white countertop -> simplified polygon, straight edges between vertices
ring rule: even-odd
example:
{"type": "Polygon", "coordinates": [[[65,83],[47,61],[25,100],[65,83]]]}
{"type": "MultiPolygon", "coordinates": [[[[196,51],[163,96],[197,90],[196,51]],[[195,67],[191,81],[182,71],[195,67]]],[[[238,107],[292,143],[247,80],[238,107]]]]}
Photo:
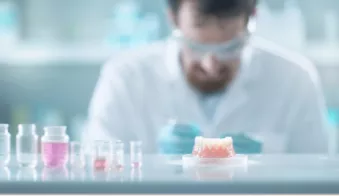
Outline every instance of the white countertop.
{"type": "MultiPolygon", "coordinates": [[[[14,159],[6,170],[0,169],[0,193],[37,194],[53,194],[71,193],[75,194],[88,193],[96,194],[111,193],[189,193],[193,194],[202,193],[240,193],[244,194],[249,193],[305,193],[339,193],[339,156],[328,157],[324,155],[250,155],[248,165],[235,168],[227,168],[220,170],[210,169],[212,170],[202,169],[185,170],[179,165],[170,164],[171,161],[165,157],[157,155],[144,155],[143,166],[140,170],[130,169],[128,156],[126,156],[124,171],[96,172],[92,170],[90,163],[85,170],[76,170],[67,168],[55,169],[44,168],[40,165],[35,169],[26,169],[19,168],[14,159]]],[[[171,159],[175,162],[175,157],[171,159]]]]}

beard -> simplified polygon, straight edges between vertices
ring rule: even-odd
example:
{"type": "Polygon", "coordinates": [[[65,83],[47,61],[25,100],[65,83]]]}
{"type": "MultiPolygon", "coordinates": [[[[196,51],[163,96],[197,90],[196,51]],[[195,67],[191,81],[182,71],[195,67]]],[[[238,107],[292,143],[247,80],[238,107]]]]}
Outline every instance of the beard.
{"type": "Polygon", "coordinates": [[[235,77],[238,70],[238,64],[232,62],[227,64],[226,63],[217,66],[216,70],[215,70],[217,74],[216,74],[212,76],[205,71],[202,67],[201,63],[197,62],[192,62],[187,66],[183,66],[184,71],[186,78],[186,79],[189,83],[194,88],[204,94],[211,94],[216,93],[222,91],[228,87],[235,77]]]}

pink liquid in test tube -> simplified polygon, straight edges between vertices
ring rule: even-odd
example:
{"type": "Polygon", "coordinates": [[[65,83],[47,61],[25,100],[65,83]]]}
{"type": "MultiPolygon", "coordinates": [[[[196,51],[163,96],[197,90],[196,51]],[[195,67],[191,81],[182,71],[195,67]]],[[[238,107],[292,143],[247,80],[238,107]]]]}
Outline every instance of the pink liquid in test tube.
{"type": "Polygon", "coordinates": [[[112,158],[113,156],[112,163],[112,168],[117,171],[122,171],[124,168],[124,143],[122,141],[118,140],[113,145],[114,152],[112,158]]]}
{"type": "Polygon", "coordinates": [[[95,142],[94,150],[93,165],[93,169],[96,171],[106,171],[110,169],[111,156],[112,152],[112,145],[110,141],[107,141],[99,140],[95,142]]]}
{"type": "Polygon", "coordinates": [[[108,168],[108,161],[104,158],[98,158],[94,160],[94,169],[98,171],[105,170],[108,168]]]}
{"type": "Polygon", "coordinates": [[[130,163],[132,168],[141,168],[142,166],[142,142],[140,141],[131,141],[130,144],[130,163]]]}

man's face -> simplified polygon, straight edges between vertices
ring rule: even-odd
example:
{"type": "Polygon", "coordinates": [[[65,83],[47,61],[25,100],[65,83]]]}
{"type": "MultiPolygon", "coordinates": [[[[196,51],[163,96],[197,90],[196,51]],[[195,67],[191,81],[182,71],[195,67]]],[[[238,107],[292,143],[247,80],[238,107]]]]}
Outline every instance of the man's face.
{"type": "MultiPolygon", "coordinates": [[[[245,14],[240,16],[223,18],[203,15],[197,9],[196,1],[185,0],[182,4],[180,9],[175,17],[175,22],[178,28],[184,37],[196,43],[210,45],[216,45],[228,42],[241,35],[245,32],[246,22],[245,14]]],[[[188,46],[189,45],[182,44],[181,59],[184,71],[188,81],[197,89],[204,93],[212,93],[224,89],[232,80],[236,75],[240,62],[240,57],[238,56],[234,58],[224,59],[217,58],[213,52],[206,52],[197,59],[196,56],[195,50],[188,46]]]]}

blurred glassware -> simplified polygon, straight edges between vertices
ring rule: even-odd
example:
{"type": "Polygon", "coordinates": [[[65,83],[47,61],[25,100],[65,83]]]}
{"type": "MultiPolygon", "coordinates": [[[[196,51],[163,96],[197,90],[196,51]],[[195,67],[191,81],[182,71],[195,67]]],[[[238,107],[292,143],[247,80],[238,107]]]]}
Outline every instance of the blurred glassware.
{"type": "Polygon", "coordinates": [[[36,169],[34,168],[24,167],[20,167],[16,177],[17,179],[17,181],[36,181],[38,180],[37,173],[36,169]]]}
{"type": "Polygon", "coordinates": [[[136,28],[138,24],[140,16],[140,8],[136,1],[130,0],[126,0],[124,1],[118,2],[116,6],[115,5],[113,11],[113,15],[111,18],[111,24],[112,28],[110,30],[107,38],[107,42],[114,47],[121,48],[127,48],[134,45],[133,40],[133,36],[136,36],[135,32],[138,32],[136,28]]]}
{"type": "Polygon", "coordinates": [[[70,173],[70,178],[71,180],[80,181],[85,181],[86,179],[86,171],[84,169],[76,168],[71,168],[70,173]]]}
{"type": "Polygon", "coordinates": [[[42,180],[45,181],[63,181],[68,180],[68,178],[69,176],[67,167],[62,167],[52,168],[44,167],[42,173],[42,180]]]}
{"type": "Polygon", "coordinates": [[[92,159],[93,169],[96,171],[106,171],[110,169],[112,157],[112,144],[110,141],[98,140],[99,141],[95,141],[94,146],[92,157],[92,159]]]}
{"type": "Polygon", "coordinates": [[[17,42],[19,38],[19,28],[17,12],[15,4],[14,5],[15,1],[7,0],[4,0],[0,1],[0,46],[1,44],[0,50],[4,49],[8,50],[8,47],[14,46],[17,42]]]}
{"type": "Polygon", "coordinates": [[[70,163],[72,168],[84,168],[85,166],[85,156],[80,142],[74,142],[74,141],[70,143],[71,148],[70,163]]]}
{"type": "Polygon", "coordinates": [[[125,151],[124,149],[125,147],[123,142],[119,140],[118,140],[113,143],[112,160],[112,169],[119,171],[123,169],[124,167],[124,159],[125,159],[124,155],[125,151]]]}
{"type": "Polygon", "coordinates": [[[7,166],[10,160],[11,152],[11,136],[9,132],[8,131],[9,125],[7,124],[0,124],[0,167],[2,167],[7,166]]]}
{"type": "Polygon", "coordinates": [[[8,167],[0,167],[0,182],[3,181],[10,181],[11,179],[11,172],[8,167]]]}
{"type": "Polygon", "coordinates": [[[143,154],[142,149],[142,141],[131,141],[130,144],[130,163],[132,168],[141,168],[142,166],[142,158],[143,154]]]}
{"type": "Polygon", "coordinates": [[[130,181],[135,182],[141,182],[143,178],[142,171],[140,168],[134,168],[130,170],[130,181]]]}
{"type": "Polygon", "coordinates": [[[16,150],[17,162],[20,166],[25,167],[36,167],[38,160],[38,137],[36,133],[36,128],[35,124],[20,124],[18,127],[18,133],[16,137],[16,150]]]}
{"type": "Polygon", "coordinates": [[[289,49],[300,51],[304,49],[305,45],[306,37],[306,31],[305,22],[301,12],[297,5],[294,1],[266,1],[258,4],[258,10],[256,20],[256,31],[253,33],[270,41],[280,45],[289,49]],[[279,28],[272,28],[275,24],[279,24],[279,28]],[[289,29],[289,31],[282,31],[282,29],[289,29]]]}

